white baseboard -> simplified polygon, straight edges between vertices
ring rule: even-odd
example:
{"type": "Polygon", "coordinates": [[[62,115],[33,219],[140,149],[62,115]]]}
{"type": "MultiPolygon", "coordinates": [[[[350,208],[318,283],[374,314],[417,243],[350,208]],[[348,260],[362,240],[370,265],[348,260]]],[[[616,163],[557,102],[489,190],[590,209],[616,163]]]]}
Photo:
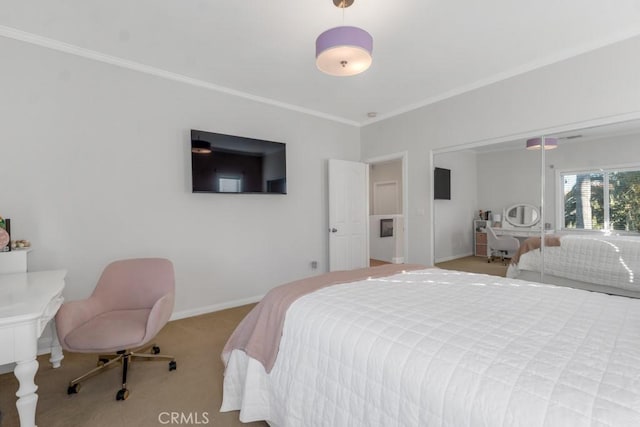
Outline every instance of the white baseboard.
{"type": "Polygon", "coordinates": [[[263,295],[246,298],[208,306],[174,312],[169,320],[177,320],[214,312],[258,302],[265,296],[263,295]]]}
{"type": "Polygon", "coordinates": [[[474,255],[473,251],[468,253],[455,255],[447,257],[441,258],[437,258],[435,261],[435,263],[439,263],[453,260],[465,257],[474,255]]]}

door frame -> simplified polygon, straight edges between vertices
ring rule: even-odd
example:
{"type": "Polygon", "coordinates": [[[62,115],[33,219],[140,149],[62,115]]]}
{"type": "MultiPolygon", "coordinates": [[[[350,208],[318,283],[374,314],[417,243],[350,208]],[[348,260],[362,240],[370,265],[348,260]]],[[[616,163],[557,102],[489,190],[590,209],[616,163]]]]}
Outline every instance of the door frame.
{"type": "MultiPolygon", "coordinates": [[[[404,233],[405,237],[404,242],[404,260],[407,264],[409,257],[409,239],[407,238],[409,231],[409,206],[408,202],[409,198],[408,193],[409,182],[408,173],[408,151],[403,151],[386,155],[373,157],[363,160],[363,162],[370,166],[375,164],[393,160],[401,160],[402,168],[402,212],[404,220],[404,233]]],[[[369,194],[371,185],[369,184],[367,190],[367,195],[368,207],[369,205],[369,194]]],[[[369,219],[370,213],[367,216],[367,226],[369,230],[369,219]]]]}

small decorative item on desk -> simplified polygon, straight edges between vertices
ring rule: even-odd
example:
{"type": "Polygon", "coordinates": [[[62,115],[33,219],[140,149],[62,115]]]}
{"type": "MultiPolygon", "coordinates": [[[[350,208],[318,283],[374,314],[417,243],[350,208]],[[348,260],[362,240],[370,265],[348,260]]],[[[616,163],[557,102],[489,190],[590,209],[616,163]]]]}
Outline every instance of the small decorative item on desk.
{"type": "Polygon", "coordinates": [[[9,235],[4,228],[0,228],[0,247],[1,251],[4,251],[4,249],[10,242],[10,237],[9,235]]]}
{"type": "Polygon", "coordinates": [[[499,214],[493,214],[493,222],[492,227],[496,228],[500,228],[502,224],[501,219],[501,215],[499,214]]]}
{"type": "Polygon", "coordinates": [[[10,236],[10,219],[4,219],[0,216],[0,252],[4,252],[11,251],[10,236]]]}
{"type": "Polygon", "coordinates": [[[28,248],[32,245],[31,244],[29,240],[14,240],[16,241],[11,241],[11,248],[14,249],[24,249],[28,248]]]}

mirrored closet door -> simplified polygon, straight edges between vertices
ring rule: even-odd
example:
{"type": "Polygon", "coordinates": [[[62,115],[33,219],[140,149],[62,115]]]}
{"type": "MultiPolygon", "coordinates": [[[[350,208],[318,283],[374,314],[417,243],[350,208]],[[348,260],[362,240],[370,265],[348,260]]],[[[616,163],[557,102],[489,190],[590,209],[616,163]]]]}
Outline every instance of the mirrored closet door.
{"type": "Polygon", "coordinates": [[[434,166],[451,169],[451,200],[434,200],[434,261],[438,267],[502,276],[506,276],[510,259],[515,256],[520,244],[530,237],[539,235],[543,225],[541,205],[541,150],[527,149],[524,139],[434,154],[434,166]]]}
{"type": "MultiPolygon", "coordinates": [[[[609,125],[576,130],[556,135],[559,148],[545,151],[545,222],[552,224],[554,235],[546,237],[542,260],[543,282],[626,296],[640,296],[636,275],[640,267],[640,121],[631,121],[609,125]]],[[[521,271],[527,266],[521,261],[518,265],[521,271]]]]}
{"type": "Polygon", "coordinates": [[[434,167],[450,169],[451,179],[451,200],[434,200],[434,262],[439,267],[521,278],[528,280],[602,290],[602,286],[611,293],[635,292],[632,283],[640,261],[638,249],[640,220],[640,120],[571,131],[542,137],[533,135],[529,138],[454,151],[434,153],[434,167]],[[543,151],[535,144],[547,146],[543,151]]]}

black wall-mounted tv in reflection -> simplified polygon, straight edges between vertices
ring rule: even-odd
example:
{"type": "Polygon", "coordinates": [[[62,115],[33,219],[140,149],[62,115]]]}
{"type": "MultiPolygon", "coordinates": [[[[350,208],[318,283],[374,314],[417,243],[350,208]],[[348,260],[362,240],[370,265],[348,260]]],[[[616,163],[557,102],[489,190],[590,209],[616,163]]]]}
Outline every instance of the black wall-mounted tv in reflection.
{"type": "Polygon", "coordinates": [[[451,200],[451,178],[450,180],[451,172],[449,169],[440,168],[436,167],[434,171],[434,199],[451,200]]]}
{"type": "Polygon", "coordinates": [[[192,191],[196,193],[222,193],[287,194],[286,175],[286,144],[282,143],[197,130],[191,130],[191,141],[192,191]]]}

